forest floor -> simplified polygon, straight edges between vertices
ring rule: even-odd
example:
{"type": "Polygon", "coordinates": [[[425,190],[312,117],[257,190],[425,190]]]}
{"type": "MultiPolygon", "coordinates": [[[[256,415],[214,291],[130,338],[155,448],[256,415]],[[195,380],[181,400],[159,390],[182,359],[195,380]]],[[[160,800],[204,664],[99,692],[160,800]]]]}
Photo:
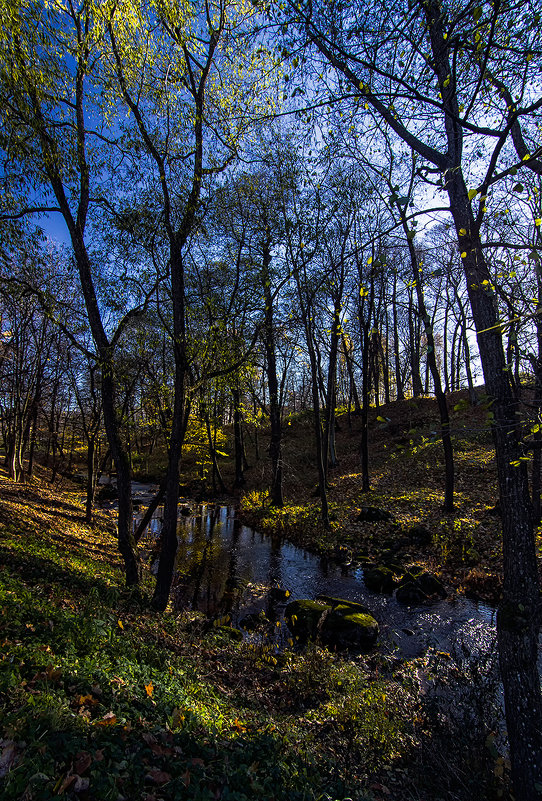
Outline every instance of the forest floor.
{"type": "MultiPolygon", "coordinates": [[[[273,656],[267,645],[239,641],[235,630],[187,612],[151,613],[148,605],[153,579],[145,567],[142,586],[137,592],[126,590],[114,534],[114,513],[98,510],[94,525],[84,524],[82,489],[64,480],[52,486],[41,469],[30,485],[14,484],[0,472],[0,795],[8,801],[92,800],[107,801],[254,801],[262,798],[279,801],[486,801],[509,798],[509,765],[503,744],[495,657],[473,664],[460,655],[430,651],[417,659],[401,659],[382,654],[339,654],[314,646],[273,656]]],[[[358,462],[359,420],[341,418],[337,441],[340,464],[329,476],[333,529],[330,536],[319,524],[308,416],[290,419],[285,439],[286,507],[275,511],[266,503],[267,458],[253,463],[243,497],[236,497],[244,516],[314,550],[344,556],[345,550],[378,561],[399,532],[422,523],[431,533],[431,543],[402,552],[403,561],[427,565],[453,587],[494,599],[498,593],[500,571],[499,518],[489,513],[496,500],[495,473],[485,408],[467,409],[458,396],[453,424],[457,467],[457,512],[447,517],[441,513],[443,476],[438,441],[433,442],[434,402],[425,399],[373,410],[371,422],[371,492],[361,494],[358,462]],[[398,524],[355,522],[362,507],[372,505],[390,511],[398,524]]]]}
{"type": "Polygon", "coordinates": [[[68,484],[52,486],[42,477],[24,486],[0,477],[0,795],[7,801],[48,801],[54,799],[157,801],[171,799],[250,801],[261,798],[294,801],[332,801],[350,798],[359,801],[449,801],[505,797],[508,779],[506,758],[497,751],[493,725],[495,670],[474,671],[450,654],[434,654],[408,661],[372,654],[347,657],[316,647],[272,657],[266,647],[238,641],[232,630],[184,613],[152,614],[148,606],[152,578],[146,571],[139,592],[125,590],[111,512],[99,512],[93,525],[84,524],[81,491],[68,484]],[[441,697],[443,688],[453,688],[454,703],[441,697]]]}

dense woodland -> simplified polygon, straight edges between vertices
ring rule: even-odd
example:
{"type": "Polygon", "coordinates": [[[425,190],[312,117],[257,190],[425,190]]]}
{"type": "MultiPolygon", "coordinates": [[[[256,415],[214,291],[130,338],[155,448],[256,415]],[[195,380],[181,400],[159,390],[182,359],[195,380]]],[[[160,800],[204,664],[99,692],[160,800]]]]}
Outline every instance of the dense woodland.
{"type": "Polygon", "coordinates": [[[0,425],[7,474],[13,482],[31,482],[38,465],[47,467],[52,482],[60,475],[86,480],[86,522],[92,522],[100,476],[114,473],[118,494],[117,539],[128,587],[142,581],[138,544],[146,521],[134,528],[131,488],[133,478],[160,484],[149,514],[164,502],[159,564],[151,607],[158,613],[167,609],[177,549],[177,510],[182,486],[209,498],[244,491],[248,453],[267,464],[269,503],[278,508],[291,501],[282,445],[291,425],[303,417],[310,421],[313,483],[317,488],[322,529],[331,532],[328,481],[341,456],[336,446],[337,420],[359,420],[359,490],[370,492],[369,416],[394,401],[434,395],[439,417],[431,438],[443,452],[442,511],[454,516],[454,432],[448,395],[461,388],[469,391],[462,403],[481,406],[493,436],[502,527],[503,592],[498,619],[500,667],[504,688],[515,800],[531,801],[542,792],[542,705],[537,664],[540,607],[535,535],[540,516],[542,365],[542,278],[539,247],[542,222],[542,51],[540,13],[534,2],[473,2],[309,3],[223,2],[1,2],[0,104],[1,108],[0,425]]]}

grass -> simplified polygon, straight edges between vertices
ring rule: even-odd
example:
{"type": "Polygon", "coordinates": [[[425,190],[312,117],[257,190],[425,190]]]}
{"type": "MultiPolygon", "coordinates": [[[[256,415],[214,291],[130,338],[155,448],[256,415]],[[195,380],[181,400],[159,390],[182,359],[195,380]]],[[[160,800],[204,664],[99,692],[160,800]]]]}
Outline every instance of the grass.
{"type": "MultiPolygon", "coordinates": [[[[279,659],[265,647],[237,641],[226,628],[187,613],[152,614],[147,607],[153,580],[146,572],[138,593],[125,590],[111,512],[99,512],[94,526],[83,523],[82,491],[68,485],[52,487],[42,479],[22,487],[0,477],[0,795],[8,801],[49,801],[53,799],[161,801],[168,799],[244,801],[267,799],[302,801],[468,801],[509,797],[508,764],[500,741],[494,664],[467,664],[463,655],[431,653],[410,662],[379,653],[354,658],[329,652],[314,644],[302,653],[287,651],[279,659]]],[[[500,572],[499,520],[487,512],[496,500],[495,471],[483,410],[457,410],[454,419],[457,476],[456,513],[446,516],[441,513],[443,471],[438,443],[433,442],[435,403],[424,400],[371,413],[371,492],[363,494],[358,464],[359,420],[341,420],[337,446],[341,465],[330,474],[331,533],[322,529],[314,486],[310,420],[293,420],[284,444],[286,505],[280,510],[270,507],[267,492],[269,469],[267,461],[254,462],[240,503],[244,519],[322,553],[377,560],[410,526],[424,524],[433,534],[430,546],[410,546],[403,563],[425,564],[460,590],[475,590],[480,597],[496,597],[500,572]],[[370,504],[390,510],[397,524],[356,522],[361,508],[370,504]]]]}
{"type": "Polygon", "coordinates": [[[406,717],[402,711],[407,696],[398,682],[396,696],[384,709],[379,702],[380,683],[361,663],[357,666],[315,647],[305,655],[287,654],[280,661],[267,659],[265,650],[231,640],[226,629],[201,626],[188,615],[149,613],[146,603],[149,575],[138,595],[124,590],[109,519],[104,514],[95,526],[84,525],[76,494],[56,494],[45,486],[17,487],[2,480],[0,538],[0,792],[5,800],[62,798],[101,799],[233,799],[307,799],[371,798],[367,770],[381,759],[397,758],[407,746],[406,717]],[[355,748],[361,762],[353,772],[347,757],[355,748]],[[68,516],[58,517],[51,511],[66,502],[68,516]]]}

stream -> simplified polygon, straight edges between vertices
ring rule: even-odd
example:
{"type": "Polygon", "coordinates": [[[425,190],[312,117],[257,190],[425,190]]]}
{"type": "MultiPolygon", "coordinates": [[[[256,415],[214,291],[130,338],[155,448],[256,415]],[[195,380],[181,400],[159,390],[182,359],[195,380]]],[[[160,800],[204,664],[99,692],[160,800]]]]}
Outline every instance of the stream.
{"type": "MultiPolygon", "coordinates": [[[[421,655],[430,647],[445,651],[459,648],[466,658],[473,658],[495,647],[496,629],[496,610],[488,605],[454,595],[447,599],[425,605],[405,606],[391,596],[372,592],[365,587],[362,567],[341,565],[333,560],[322,558],[296,547],[280,538],[262,534],[242,524],[236,519],[234,507],[203,504],[191,509],[181,504],[179,519],[179,546],[172,601],[177,609],[199,610],[211,618],[229,614],[235,627],[244,617],[264,612],[272,623],[282,622],[286,603],[299,598],[312,598],[324,594],[362,603],[368,607],[379,624],[378,649],[407,659],[421,655]],[[288,598],[271,587],[288,591],[288,598]]],[[[149,486],[133,484],[134,504],[147,505],[153,492],[149,486]]],[[[163,510],[159,506],[150,525],[151,534],[159,535],[163,510]]],[[[136,515],[136,526],[142,516],[142,512],[136,515]]]]}

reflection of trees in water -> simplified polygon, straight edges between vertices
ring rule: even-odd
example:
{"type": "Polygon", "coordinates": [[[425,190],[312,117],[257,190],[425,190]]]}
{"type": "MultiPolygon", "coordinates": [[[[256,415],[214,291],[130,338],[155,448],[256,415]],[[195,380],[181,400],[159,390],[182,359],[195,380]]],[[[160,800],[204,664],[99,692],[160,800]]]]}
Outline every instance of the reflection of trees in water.
{"type": "Polygon", "coordinates": [[[202,514],[190,520],[188,525],[181,523],[181,541],[178,558],[178,578],[176,590],[176,608],[200,609],[210,616],[232,612],[235,606],[239,605],[242,587],[237,573],[238,553],[238,544],[241,528],[239,521],[229,519],[227,508],[218,506],[202,507],[202,514]],[[215,535],[217,528],[230,535],[226,545],[215,535]]]}
{"type": "MultiPolygon", "coordinates": [[[[282,586],[281,556],[282,540],[280,536],[273,534],[270,539],[270,544],[268,574],[268,583],[271,588],[277,588],[282,586]]],[[[270,621],[275,622],[280,618],[279,605],[279,596],[270,591],[267,596],[266,611],[266,615],[270,621]]]]}

